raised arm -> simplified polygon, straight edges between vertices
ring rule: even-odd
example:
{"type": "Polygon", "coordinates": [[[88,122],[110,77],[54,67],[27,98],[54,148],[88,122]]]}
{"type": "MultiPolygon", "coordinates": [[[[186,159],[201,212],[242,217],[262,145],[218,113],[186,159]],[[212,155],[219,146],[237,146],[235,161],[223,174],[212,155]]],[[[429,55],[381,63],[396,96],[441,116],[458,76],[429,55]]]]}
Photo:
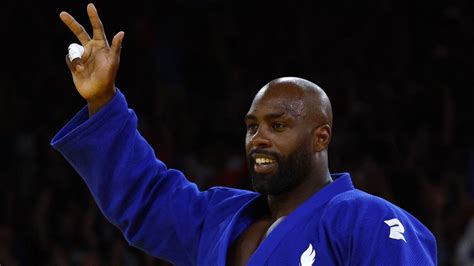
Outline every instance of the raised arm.
{"type": "Polygon", "coordinates": [[[93,30],[93,37],[91,38],[82,25],[77,22],[69,13],[63,11],[59,14],[61,19],[78,39],[84,48],[84,53],[81,58],[75,59],[72,63],[66,55],[66,62],[71,72],[75,86],[80,95],[87,101],[88,105],[89,116],[91,116],[103,107],[116,93],[115,80],[120,60],[121,45],[124,37],[124,31],[119,32],[114,36],[111,47],[108,42],[105,34],[103,25],[98,15],[97,10],[93,4],[88,4],[87,11],[93,30]]]}
{"type": "Polygon", "coordinates": [[[177,265],[197,265],[202,232],[206,226],[214,228],[223,221],[228,220],[246,201],[255,196],[252,192],[220,188],[215,188],[201,192],[196,185],[188,181],[181,171],[170,169],[156,157],[152,148],[140,134],[137,129],[137,115],[128,107],[125,97],[115,86],[114,82],[120,60],[120,47],[123,37],[123,32],[116,33],[110,48],[107,42],[103,28],[94,5],[90,4],[86,7],[94,30],[92,39],[78,22],[66,12],[61,12],[60,17],[76,36],[86,49],[80,60],[70,62],[68,56],[66,60],[78,91],[88,104],[87,108],[83,108],[75,117],[58,132],[51,142],[52,146],[59,151],[84,180],[101,211],[109,221],[119,228],[130,244],[147,252],[151,255],[167,259],[177,265]],[[232,198],[232,204],[228,204],[228,198],[232,198]]]}

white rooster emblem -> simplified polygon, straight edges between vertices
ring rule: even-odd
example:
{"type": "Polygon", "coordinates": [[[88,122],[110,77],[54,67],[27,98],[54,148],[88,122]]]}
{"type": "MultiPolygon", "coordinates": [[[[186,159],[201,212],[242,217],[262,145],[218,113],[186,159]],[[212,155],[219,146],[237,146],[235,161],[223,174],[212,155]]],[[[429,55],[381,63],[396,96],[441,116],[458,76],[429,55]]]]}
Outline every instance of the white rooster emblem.
{"type": "Polygon", "coordinates": [[[316,252],[311,244],[311,242],[308,247],[302,254],[300,260],[300,266],[312,266],[315,260],[316,252]]]}

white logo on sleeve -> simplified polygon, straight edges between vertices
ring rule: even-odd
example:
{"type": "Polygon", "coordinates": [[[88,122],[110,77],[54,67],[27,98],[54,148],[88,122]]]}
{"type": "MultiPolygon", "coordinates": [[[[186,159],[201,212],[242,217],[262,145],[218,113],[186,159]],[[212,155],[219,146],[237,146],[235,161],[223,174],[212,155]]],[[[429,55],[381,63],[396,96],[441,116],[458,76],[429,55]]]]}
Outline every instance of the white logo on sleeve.
{"type": "Polygon", "coordinates": [[[308,247],[302,254],[300,260],[300,266],[312,266],[315,260],[316,252],[311,244],[311,242],[308,247]]]}
{"type": "Polygon", "coordinates": [[[405,231],[405,229],[401,222],[396,218],[394,218],[392,219],[383,221],[390,227],[390,231],[389,238],[391,238],[397,240],[402,240],[406,242],[406,241],[403,234],[405,231]]]}

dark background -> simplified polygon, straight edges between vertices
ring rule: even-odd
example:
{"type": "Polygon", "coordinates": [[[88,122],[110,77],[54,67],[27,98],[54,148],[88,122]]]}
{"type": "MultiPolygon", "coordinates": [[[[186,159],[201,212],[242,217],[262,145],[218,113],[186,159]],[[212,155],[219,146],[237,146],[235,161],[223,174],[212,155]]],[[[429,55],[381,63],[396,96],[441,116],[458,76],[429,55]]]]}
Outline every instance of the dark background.
{"type": "MultiPolygon", "coordinates": [[[[313,1],[277,2],[197,0],[189,1],[150,1],[119,3],[115,1],[95,1],[109,38],[122,29],[126,32],[117,84],[139,116],[140,130],[154,148],[158,156],[170,166],[182,170],[203,189],[215,185],[249,188],[244,153],[244,116],[255,93],[270,80],[284,76],[298,76],[315,82],[326,91],[332,102],[334,114],[333,142],[330,147],[330,169],[334,172],[350,171],[357,187],[395,203],[418,217],[436,235],[440,265],[455,265],[459,245],[474,214],[473,78],[474,42],[474,2],[466,0],[437,1],[412,1],[409,5],[401,1],[313,1]]],[[[21,0],[2,2],[0,19],[2,60],[0,83],[0,265],[158,265],[162,263],[127,245],[117,229],[108,223],[99,211],[82,180],[49,144],[54,135],[85,103],[75,90],[64,60],[69,43],[78,41],[57,16],[62,9],[68,11],[90,31],[86,10],[87,1],[42,1],[21,0]]],[[[471,244],[471,260],[474,255],[474,249],[471,244]]]]}

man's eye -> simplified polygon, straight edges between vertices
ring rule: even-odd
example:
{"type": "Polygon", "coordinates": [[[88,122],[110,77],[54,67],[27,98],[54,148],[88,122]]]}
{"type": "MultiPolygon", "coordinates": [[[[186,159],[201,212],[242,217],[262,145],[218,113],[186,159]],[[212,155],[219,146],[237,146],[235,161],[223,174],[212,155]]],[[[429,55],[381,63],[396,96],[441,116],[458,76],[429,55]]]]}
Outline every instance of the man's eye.
{"type": "Polygon", "coordinates": [[[276,122],[277,123],[274,123],[272,124],[272,128],[276,130],[281,130],[285,128],[286,126],[285,124],[276,122]]]}

